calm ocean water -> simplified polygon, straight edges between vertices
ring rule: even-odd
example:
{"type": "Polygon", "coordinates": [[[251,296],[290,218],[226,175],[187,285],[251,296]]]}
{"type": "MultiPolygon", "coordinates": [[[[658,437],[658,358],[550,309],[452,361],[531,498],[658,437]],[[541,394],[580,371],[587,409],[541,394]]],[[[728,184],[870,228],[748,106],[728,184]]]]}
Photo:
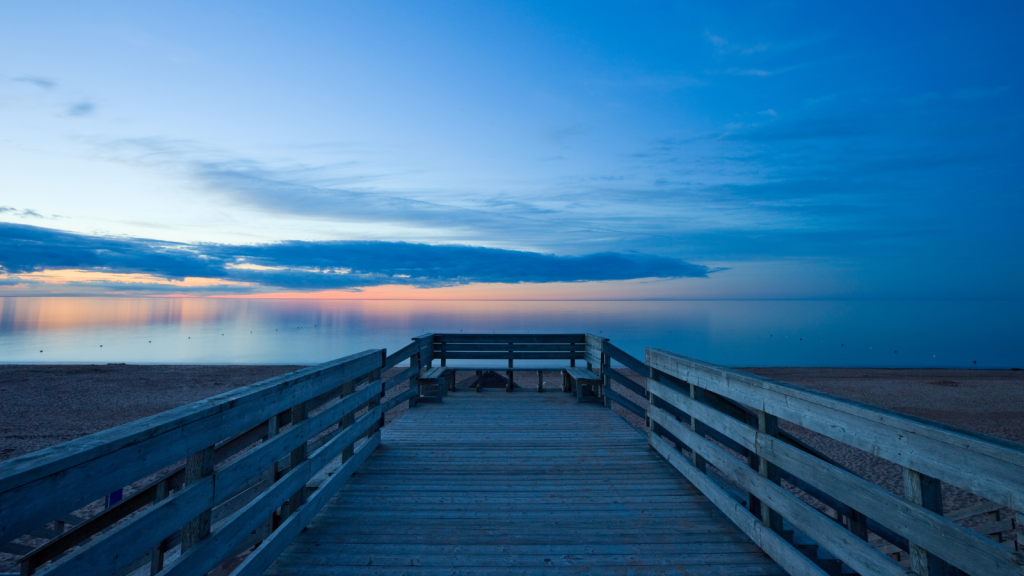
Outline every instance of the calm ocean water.
{"type": "Polygon", "coordinates": [[[605,337],[641,359],[645,346],[661,348],[724,365],[739,366],[964,367],[993,368],[1024,367],[1024,302],[692,301],[569,302],[258,300],[109,298],[0,298],[0,363],[80,363],[313,364],[370,348],[398,349],[420,334],[430,332],[591,332],[605,337]]]}

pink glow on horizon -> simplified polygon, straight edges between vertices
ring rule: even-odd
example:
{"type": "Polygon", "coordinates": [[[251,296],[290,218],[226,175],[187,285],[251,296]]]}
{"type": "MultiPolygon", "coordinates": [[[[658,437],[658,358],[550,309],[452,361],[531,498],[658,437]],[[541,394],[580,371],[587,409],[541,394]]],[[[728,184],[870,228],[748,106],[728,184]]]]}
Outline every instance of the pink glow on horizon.
{"type": "Polygon", "coordinates": [[[328,290],[313,292],[281,292],[239,295],[217,295],[210,298],[255,299],[279,299],[398,300],[604,300],[665,299],[683,299],[693,294],[679,281],[628,280],[624,281],[535,284],[531,283],[515,284],[496,283],[492,284],[474,284],[437,288],[420,288],[397,285],[389,285],[364,288],[360,291],[328,290]]]}

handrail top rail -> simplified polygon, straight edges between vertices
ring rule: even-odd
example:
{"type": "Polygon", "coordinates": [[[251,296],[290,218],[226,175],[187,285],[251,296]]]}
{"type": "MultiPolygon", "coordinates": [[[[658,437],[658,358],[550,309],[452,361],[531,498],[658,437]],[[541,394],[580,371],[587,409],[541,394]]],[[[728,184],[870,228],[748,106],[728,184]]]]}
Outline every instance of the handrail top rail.
{"type": "Polygon", "coordinates": [[[384,361],[385,349],[372,349],[287,373],[117,426],[20,456],[0,463],[0,494],[68,468],[130,446],[226,410],[241,406],[307,381],[320,377],[359,361],[371,361],[376,356],[381,367],[384,361]]]}
{"type": "MultiPolygon", "coordinates": [[[[706,362],[658,348],[646,348],[646,362],[657,370],[665,371],[653,365],[652,356],[664,356],[693,369],[740,381],[744,383],[862,417],[874,415],[873,422],[909,432],[932,431],[928,436],[934,438],[936,433],[949,435],[945,442],[973,452],[969,443],[980,442],[997,451],[1006,451],[1005,457],[999,459],[1013,464],[1024,465],[1024,444],[998,437],[849,399],[782,381],[706,362]]],[[[703,387],[700,382],[682,378],[699,387],[703,387]]],[[[763,410],[765,406],[754,406],[763,410]]]]}

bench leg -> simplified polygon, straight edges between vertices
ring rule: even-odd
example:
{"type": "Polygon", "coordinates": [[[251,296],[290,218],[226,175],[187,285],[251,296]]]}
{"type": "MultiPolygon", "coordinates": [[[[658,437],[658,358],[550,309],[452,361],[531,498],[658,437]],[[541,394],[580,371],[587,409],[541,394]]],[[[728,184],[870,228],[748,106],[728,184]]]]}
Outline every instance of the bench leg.
{"type": "Polygon", "coordinates": [[[542,393],[544,391],[543,388],[543,375],[542,371],[537,371],[538,377],[538,393],[542,393]]]}

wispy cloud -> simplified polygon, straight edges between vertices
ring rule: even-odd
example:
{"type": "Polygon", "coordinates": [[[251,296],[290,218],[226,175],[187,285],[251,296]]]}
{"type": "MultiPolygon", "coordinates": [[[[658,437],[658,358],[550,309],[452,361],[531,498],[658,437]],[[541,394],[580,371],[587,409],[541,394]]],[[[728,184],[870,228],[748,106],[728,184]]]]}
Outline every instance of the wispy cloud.
{"type": "Polygon", "coordinates": [[[705,35],[709,42],[717,48],[719,52],[723,54],[728,53],[737,53],[746,55],[760,53],[769,49],[770,45],[763,43],[757,43],[750,45],[742,45],[731,42],[720,36],[707,31],[705,35]]]}
{"type": "Polygon", "coordinates": [[[567,144],[569,140],[587,133],[585,127],[578,124],[573,125],[565,126],[551,130],[545,134],[545,139],[556,146],[563,147],[567,144]]]}
{"type": "Polygon", "coordinates": [[[39,88],[50,90],[56,87],[57,83],[51,79],[35,76],[25,76],[12,79],[16,82],[19,82],[31,84],[39,88]]]}
{"type": "Polygon", "coordinates": [[[28,209],[17,209],[12,207],[0,206],[0,214],[4,214],[12,216],[21,217],[44,218],[43,215],[34,210],[28,209]]]}
{"type": "Polygon", "coordinates": [[[943,102],[980,100],[994,98],[1003,94],[1009,90],[1008,86],[985,87],[976,86],[962,88],[949,92],[924,92],[901,99],[904,104],[915,105],[920,105],[932,102],[943,102]]]}
{"type": "Polygon", "coordinates": [[[82,101],[70,106],[67,110],[67,115],[77,117],[87,116],[93,114],[96,107],[92,102],[86,101],[82,101]]]}
{"type": "Polygon", "coordinates": [[[796,140],[812,140],[848,138],[867,134],[878,130],[868,119],[856,117],[814,116],[805,116],[785,122],[769,122],[733,130],[723,136],[723,139],[763,143],[796,140]]]}
{"type": "Polygon", "coordinates": [[[205,192],[220,196],[236,205],[278,215],[361,225],[379,224],[378,229],[389,229],[390,238],[416,240],[418,234],[428,231],[435,242],[482,243],[575,254],[612,249],[627,242],[639,245],[652,237],[646,219],[628,216],[634,211],[610,210],[591,193],[577,184],[529,196],[475,190],[470,193],[440,189],[427,192],[402,191],[378,185],[378,176],[360,177],[358,172],[362,167],[277,166],[199,147],[191,143],[153,138],[98,143],[110,160],[174,172],[205,192]],[[333,176],[340,169],[350,174],[344,178],[333,176]]]}
{"type": "Polygon", "coordinates": [[[725,70],[725,73],[734,76],[744,76],[767,77],[784,74],[802,68],[806,64],[799,64],[770,70],[757,68],[748,68],[732,67],[725,70]]]}

